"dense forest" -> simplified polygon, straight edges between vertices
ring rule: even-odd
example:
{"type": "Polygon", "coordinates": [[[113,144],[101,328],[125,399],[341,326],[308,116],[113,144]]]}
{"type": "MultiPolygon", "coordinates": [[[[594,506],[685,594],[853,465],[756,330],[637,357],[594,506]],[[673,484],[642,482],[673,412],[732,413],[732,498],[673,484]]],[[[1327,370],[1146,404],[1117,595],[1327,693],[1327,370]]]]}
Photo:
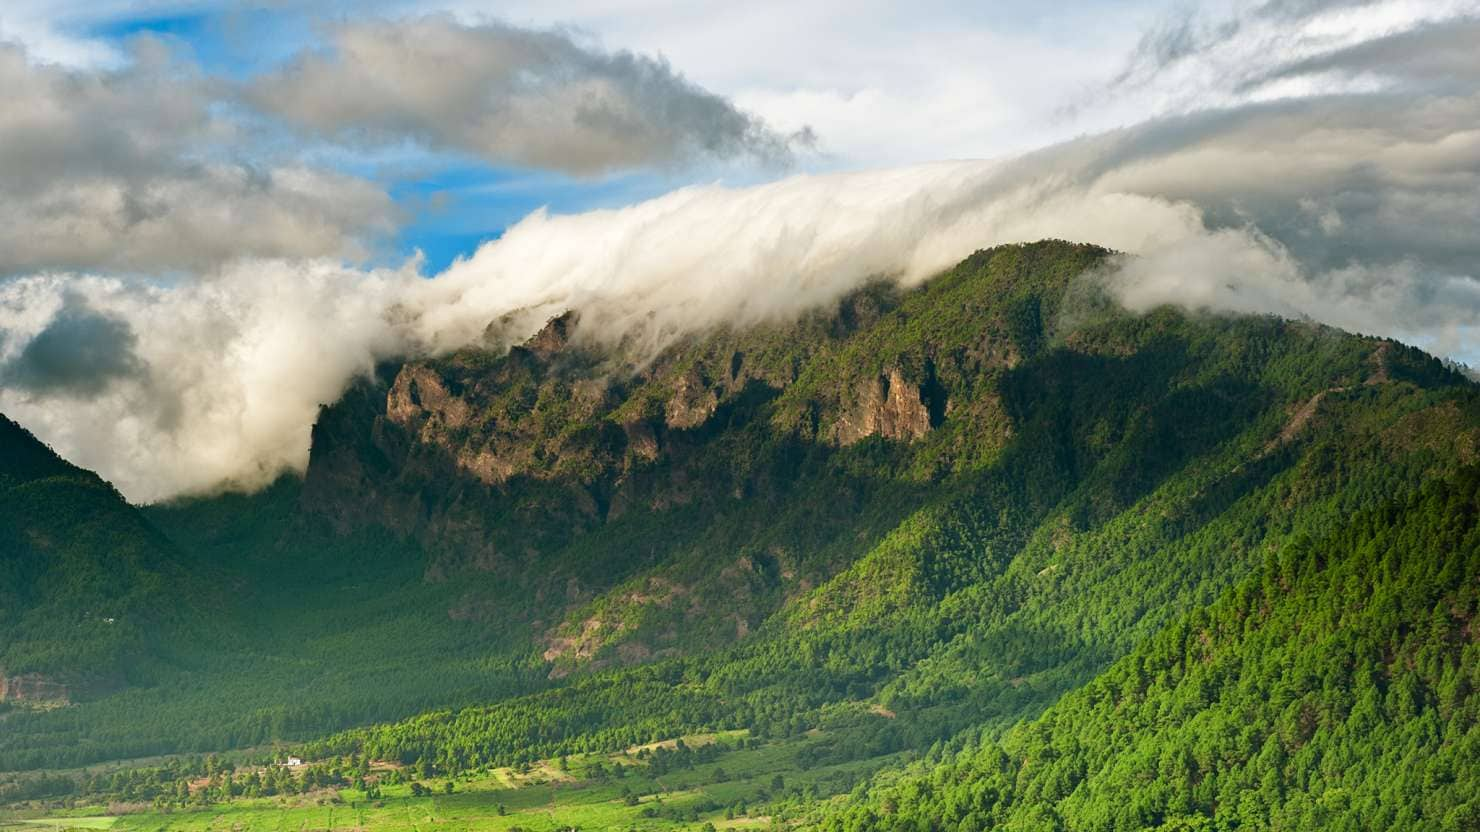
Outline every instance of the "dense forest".
{"type": "Polygon", "coordinates": [[[1463,374],[1414,348],[1299,321],[1160,309],[1134,316],[1111,304],[1093,278],[1111,252],[1049,241],[985,250],[914,290],[873,285],[803,319],[712,333],[638,364],[573,338],[567,317],[510,353],[473,350],[382,369],[321,413],[308,472],[255,495],[206,496],[140,510],[19,433],[0,473],[0,536],[19,554],[0,560],[1,676],[74,680],[66,702],[0,701],[0,791],[14,800],[123,801],[178,808],[339,788],[370,801],[371,788],[443,789],[497,767],[525,771],[570,756],[593,782],[621,779],[609,756],[680,736],[720,732],[748,738],[713,750],[623,758],[644,776],[729,766],[784,748],[796,772],[834,771],[831,780],[744,786],[744,802],[778,823],[837,829],[1474,828],[1477,816],[1476,638],[1480,392],[1463,374]],[[99,615],[128,626],[98,637],[82,625],[99,615]],[[290,780],[277,763],[288,751],[308,761],[290,780]],[[180,753],[161,761],[77,769],[105,761],[180,753]],[[65,609],[76,629],[38,626],[65,609]]]}
{"type": "Polygon", "coordinates": [[[892,785],[876,790],[829,816],[825,829],[1235,829],[1244,828],[1465,830],[1480,826],[1480,644],[1474,629],[1480,598],[1480,469],[1469,468],[1453,481],[1431,483],[1414,499],[1364,511],[1323,537],[1299,536],[1267,554],[1259,568],[1213,603],[1179,618],[1091,682],[1066,696],[1038,719],[1007,731],[968,736],[892,785]]]}

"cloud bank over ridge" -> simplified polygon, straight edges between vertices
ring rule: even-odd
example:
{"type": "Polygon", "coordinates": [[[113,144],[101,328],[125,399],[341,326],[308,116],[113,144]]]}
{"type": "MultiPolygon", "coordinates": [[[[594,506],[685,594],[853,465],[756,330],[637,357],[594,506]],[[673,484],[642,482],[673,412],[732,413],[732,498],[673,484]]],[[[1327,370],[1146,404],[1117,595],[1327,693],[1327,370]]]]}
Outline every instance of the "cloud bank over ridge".
{"type": "MultiPolygon", "coordinates": [[[[1441,70],[1353,54],[1345,43],[1322,62],[1270,69],[1271,84],[1319,73],[1325,92],[1297,97],[1259,96],[1223,109],[1171,116],[1001,161],[947,162],[868,172],[797,176],[755,187],[694,186],[624,208],[563,215],[537,211],[438,275],[423,275],[416,262],[389,269],[358,269],[332,257],[246,257],[202,270],[197,279],[162,281],[48,269],[0,283],[0,407],[81,464],[98,469],[133,499],[147,500],[229,484],[251,489],[307,462],[309,428],[318,410],[379,360],[436,353],[482,342],[489,321],[509,316],[508,339],[518,341],[567,308],[582,312],[577,336],[652,352],[710,325],[785,318],[826,303],[873,276],[916,283],[983,246],[1052,236],[1097,243],[1136,254],[1107,280],[1133,310],[1169,302],[1195,309],[1308,317],[1358,331],[1395,336],[1465,360],[1480,355],[1480,93],[1480,69],[1449,49],[1441,70]],[[72,343],[111,360],[76,361],[57,345],[72,343]]],[[[1384,47],[1387,38],[1425,37],[1438,23],[1369,37],[1368,55],[1412,54],[1407,46],[1384,47]]],[[[1458,17],[1444,37],[1463,37],[1472,21],[1458,17]]]]}

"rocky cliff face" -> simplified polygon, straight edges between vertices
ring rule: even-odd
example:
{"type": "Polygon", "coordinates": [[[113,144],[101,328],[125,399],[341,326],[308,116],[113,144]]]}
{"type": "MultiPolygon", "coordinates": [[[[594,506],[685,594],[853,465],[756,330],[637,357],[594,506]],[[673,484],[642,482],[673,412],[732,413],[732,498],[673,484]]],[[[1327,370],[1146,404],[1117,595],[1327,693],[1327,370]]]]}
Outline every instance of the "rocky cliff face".
{"type": "MultiPolygon", "coordinates": [[[[431,555],[424,577],[467,590],[448,615],[464,620],[522,617],[554,673],[648,659],[743,638],[789,600],[829,580],[932,492],[930,484],[992,466],[1024,436],[1042,448],[1017,464],[1047,467],[1053,484],[1093,467],[1106,452],[1132,441],[1153,443],[1156,450],[1122,450],[1127,461],[1204,440],[1206,418],[1223,425],[1230,404],[1252,401],[1244,388],[1182,389],[1150,380],[1195,360],[1181,345],[1156,342],[1163,320],[1126,318],[1093,305],[1072,310],[1075,327],[1054,331],[1067,286],[1108,254],[1094,247],[1047,243],[983,251],[916,291],[870,286],[813,315],[745,330],[712,332],[637,363],[583,342],[577,317],[564,315],[506,354],[474,350],[387,368],[324,412],[315,429],[303,506],[342,531],[374,526],[419,539],[431,555]],[[1158,404],[1124,412],[1092,403],[1136,399],[1158,404]],[[1093,329],[1093,321],[1107,314],[1127,325],[1093,329]]],[[[1075,508],[1077,522],[1109,514],[1138,490],[1144,464],[1105,476],[1100,501],[1075,508]]]]}
{"type": "Polygon", "coordinates": [[[891,368],[887,373],[866,380],[856,392],[857,404],[841,416],[835,428],[837,442],[846,446],[870,436],[880,436],[890,440],[909,441],[924,436],[932,427],[931,414],[922,385],[908,382],[899,368],[891,368]]]}
{"type": "Polygon", "coordinates": [[[697,369],[691,369],[677,377],[672,395],[665,404],[665,424],[672,429],[691,429],[700,427],[714,414],[719,402],[714,386],[703,377],[697,369]]]}
{"type": "Polygon", "coordinates": [[[720,349],[713,343],[688,344],[635,373],[606,357],[587,353],[569,343],[572,318],[563,316],[505,356],[469,353],[386,368],[379,381],[363,383],[322,415],[314,430],[312,458],[305,488],[305,506],[343,529],[376,523],[456,548],[490,551],[499,548],[472,508],[514,500],[537,516],[542,504],[528,499],[531,491],[555,492],[579,517],[567,518],[575,528],[601,524],[611,510],[657,509],[690,503],[693,465],[722,433],[771,417],[753,428],[782,435],[804,435],[831,447],[849,446],[871,435],[898,442],[917,441],[940,422],[950,397],[927,373],[910,374],[897,366],[831,386],[824,396],[798,395],[784,408],[768,407],[789,393],[798,374],[795,368],[754,361],[744,350],[720,349]]]}
{"type": "Polygon", "coordinates": [[[391,386],[386,398],[386,417],[419,439],[434,440],[439,434],[464,428],[472,416],[472,409],[467,401],[454,395],[443,378],[426,365],[410,364],[402,367],[391,386]]]}
{"type": "MultiPolygon", "coordinates": [[[[1011,431],[997,388],[1000,378],[1043,339],[1044,313],[1035,301],[1028,316],[1003,298],[1035,291],[1037,260],[1048,255],[1070,264],[1054,280],[1065,280],[1106,254],[1098,248],[1052,244],[1045,247],[1007,247],[972,258],[936,285],[961,296],[947,301],[873,285],[800,320],[706,334],[639,363],[584,343],[575,315],[557,317],[525,343],[503,354],[477,350],[387,367],[320,414],[302,499],[304,510],[343,531],[374,526],[419,539],[434,556],[426,577],[442,581],[475,571],[530,585],[527,595],[564,611],[559,622],[545,621],[553,654],[590,658],[608,641],[631,642],[644,628],[623,621],[637,608],[667,610],[675,626],[650,632],[651,644],[628,655],[658,655],[684,638],[686,628],[742,633],[759,620],[725,613],[706,624],[710,608],[729,609],[742,597],[759,609],[828,576],[831,563],[757,566],[787,562],[790,538],[741,556],[729,579],[717,573],[699,582],[727,596],[667,607],[646,591],[628,592],[617,609],[575,611],[627,577],[614,561],[659,562],[711,521],[681,521],[687,511],[706,518],[727,516],[739,502],[791,512],[787,496],[804,464],[826,476],[847,478],[826,461],[869,438],[904,451],[930,445],[928,467],[957,465],[963,454],[989,454],[1011,431]]],[[[864,501],[874,483],[838,480],[828,493],[839,496],[838,516],[851,517],[848,500],[864,501]]],[[[826,524],[799,516],[785,535],[816,535],[826,524]]],[[[737,562],[731,552],[712,568],[722,571],[737,562]]],[[[739,533],[760,541],[770,529],[739,533]]],[[[480,605],[474,601],[459,607],[459,616],[480,605]]]]}

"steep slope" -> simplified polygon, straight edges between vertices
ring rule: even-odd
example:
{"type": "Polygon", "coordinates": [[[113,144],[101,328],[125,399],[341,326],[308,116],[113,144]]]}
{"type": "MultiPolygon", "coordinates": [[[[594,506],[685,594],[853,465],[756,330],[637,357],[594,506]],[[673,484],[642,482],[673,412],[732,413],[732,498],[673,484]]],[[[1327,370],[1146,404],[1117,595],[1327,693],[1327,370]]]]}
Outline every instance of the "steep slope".
{"type": "MultiPolygon", "coordinates": [[[[1377,422],[1353,426],[1377,442],[1440,442],[1440,466],[1475,452],[1464,437],[1474,415],[1423,390],[1466,385],[1418,351],[1300,323],[1158,314],[1138,319],[1118,312],[1078,277],[1102,264],[1109,253],[1093,247],[1046,243],[986,250],[911,293],[874,286],[800,322],[715,334],[680,344],[637,368],[581,339],[578,321],[564,317],[508,356],[474,351],[405,365],[323,413],[304,491],[304,508],[344,529],[381,525],[417,538],[433,554],[427,577],[468,587],[462,611],[477,616],[524,615],[542,634],[545,655],[561,673],[712,647],[745,637],[776,611],[868,554],[900,521],[965,489],[995,492],[958,501],[1010,513],[1009,546],[1017,546],[1054,509],[1060,545],[1077,530],[1104,524],[1172,476],[1205,477],[1208,458],[1222,466],[1214,493],[1187,524],[1210,520],[1232,499],[1292,465],[1300,448],[1334,419],[1361,412],[1377,422]],[[525,610],[490,601],[480,586],[524,586],[525,610]],[[1402,418],[1450,423],[1460,431],[1446,440],[1438,423],[1404,432],[1390,423],[1402,418]]],[[[1341,457],[1372,452],[1352,443],[1330,451],[1341,457]]]]}
{"type": "Polygon", "coordinates": [[[1169,829],[1240,828],[1340,829],[1474,829],[1480,818],[1480,637],[1475,626],[1480,598],[1480,469],[1471,468],[1451,482],[1433,482],[1417,497],[1364,512],[1322,538],[1297,537],[1267,555],[1257,570],[1210,606],[1185,615],[1036,720],[995,741],[990,734],[832,814],[825,829],[1169,829]]]}
{"type": "MultiPolygon", "coordinates": [[[[392,759],[432,761],[448,770],[649,741],[691,730],[741,726],[767,737],[820,727],[836,734],[841,757],[926,746],[966,729],[1001,728],[1037,714],[1181,616],[1210,602],[1298,535],[1327,535],[1350,515],[1476,459],[1480,401],[1472,384],[1417,350],[1294,321],[1189,315],[1168,309],[1128,316],[1071,279],[1104,253],[1052,243],[985,251],[914,292],[851,297],[829,326],[792,331],[797,360],[753,416],[715,423],[714,468],[686,470],[681,440],[695,435],[665,424],[651,469],[613,452],[583,484],[642,494],[688,482],[689,502],[631,501],[615,520],[598,510],[534,561],[565,582],[590,560],[609,570],[609,591],[587,583],[590,601],[574,595],[546,653],[559,673],[687,654],[626,671],[606,671],[532,697],[342,735],[310,748],[316,754],[361,752],[392,759]],[[929,425],[855,440],[850,426],[929,425]],[[923,406],[925,420],[899,419],[890,399],[923,406]],[[633,539],[645,542],[637,559],[625,550],[633,539]],[[742,616],[728,632],[713,624],[742,616]]],[[[722,334],[661,357],[604,413],[616,428],[632,413],[688,413],[682,403],[714,401],[713,420],[736,395],[717,368],[734,366],[734,334],[722,334]],[[695,367],[706,395],[680,382],[695,367]]],[[[448,458],[485,435],[432,432],[408,441],[448,458]]],[[[474,522],[503,495],[493,489],[458,494],[474,522]]],[[[476,526],[497,544],[500,525],[476,526]]]]}
{"type": "Polygon", "coordinates": [[[574,318],[558,318],[528,344],[504,356],[471,350],[443,359],[410,363],[326,411],[314,433],[314,452],[304,489],[304,508],[344,529],[381,524],[417,538],[433,555],[429,578],[457,577],[471,586],[465,609],[508,617],[510,609],[488,603],[476,588],[481,583],[522,584],[557,674],[724,644],[751,631],[786,600],[818,585],[864,554],[888,529],[939,491],[940,482],[992,460],[1012,431],[997,381],[1043,344],[1069,282],[1109,255],[1094,247],[1050,243],[986,251],[913,293],[875,285],[805,319],[688,340],[634,367],[628,355],[585,341],[574,318]]]}
{"type": "Polygon", "coordinates": [[[130,671],[158,648],[161,628],[178,618],[178,610],[195,602],[185,591],[196,587],[188,558],[96,475],[66,463],[24,429],[0,415],[0,563],[0,701],[63,701],[125,685],[130,671]]]}

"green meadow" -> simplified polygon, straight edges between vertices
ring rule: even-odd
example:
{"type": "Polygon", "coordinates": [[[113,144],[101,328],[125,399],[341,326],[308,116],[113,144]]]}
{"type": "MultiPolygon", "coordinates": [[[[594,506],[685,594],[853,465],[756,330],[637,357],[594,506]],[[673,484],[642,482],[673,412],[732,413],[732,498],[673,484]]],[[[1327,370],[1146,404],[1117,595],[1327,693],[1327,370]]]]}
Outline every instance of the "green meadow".
{"type": "Polygon", "coordinates": [[[310,794],[236,800],[190,808],[165,810],[119,807],[121,814],[106,814],[108,807],[82,806],[44,816],[0,821],[0,830],[19,832],[29,830],[112,829],[118,832],[180,830],[203,832],[305,832],[309,830],[404,830],[411,832],[472,830],[661,829],[685,830],[771,828],[774,809],[844,794],[886,764],[900,762],[901,754],[803,769],[797,758],[826,740],[821,731],[786,740],[757,743],[743,731],[688,735],[680,741],[694,750],[716,743],[719,750],[709,761],[655,775],[641,752],[663,746],[672,749],[680,739],[631,748],[621,753],[580,755],[524,767],[483,769],[451,779],[452,793],[446,793],[448,779],[435,778],[414,784],[421,795],[413,794],[413,783],[382,786],[375,797],[355,788],[324,789],[310,794]]]}
{"type": "Polygon", "coordinates": [[[110,829],[118,822],[119,818],[115,816],[61,816],[57,817],[0,819],[0,830],[7,832],[22,832],[50,830],[85,829],[89,830],[110,829]]]}

